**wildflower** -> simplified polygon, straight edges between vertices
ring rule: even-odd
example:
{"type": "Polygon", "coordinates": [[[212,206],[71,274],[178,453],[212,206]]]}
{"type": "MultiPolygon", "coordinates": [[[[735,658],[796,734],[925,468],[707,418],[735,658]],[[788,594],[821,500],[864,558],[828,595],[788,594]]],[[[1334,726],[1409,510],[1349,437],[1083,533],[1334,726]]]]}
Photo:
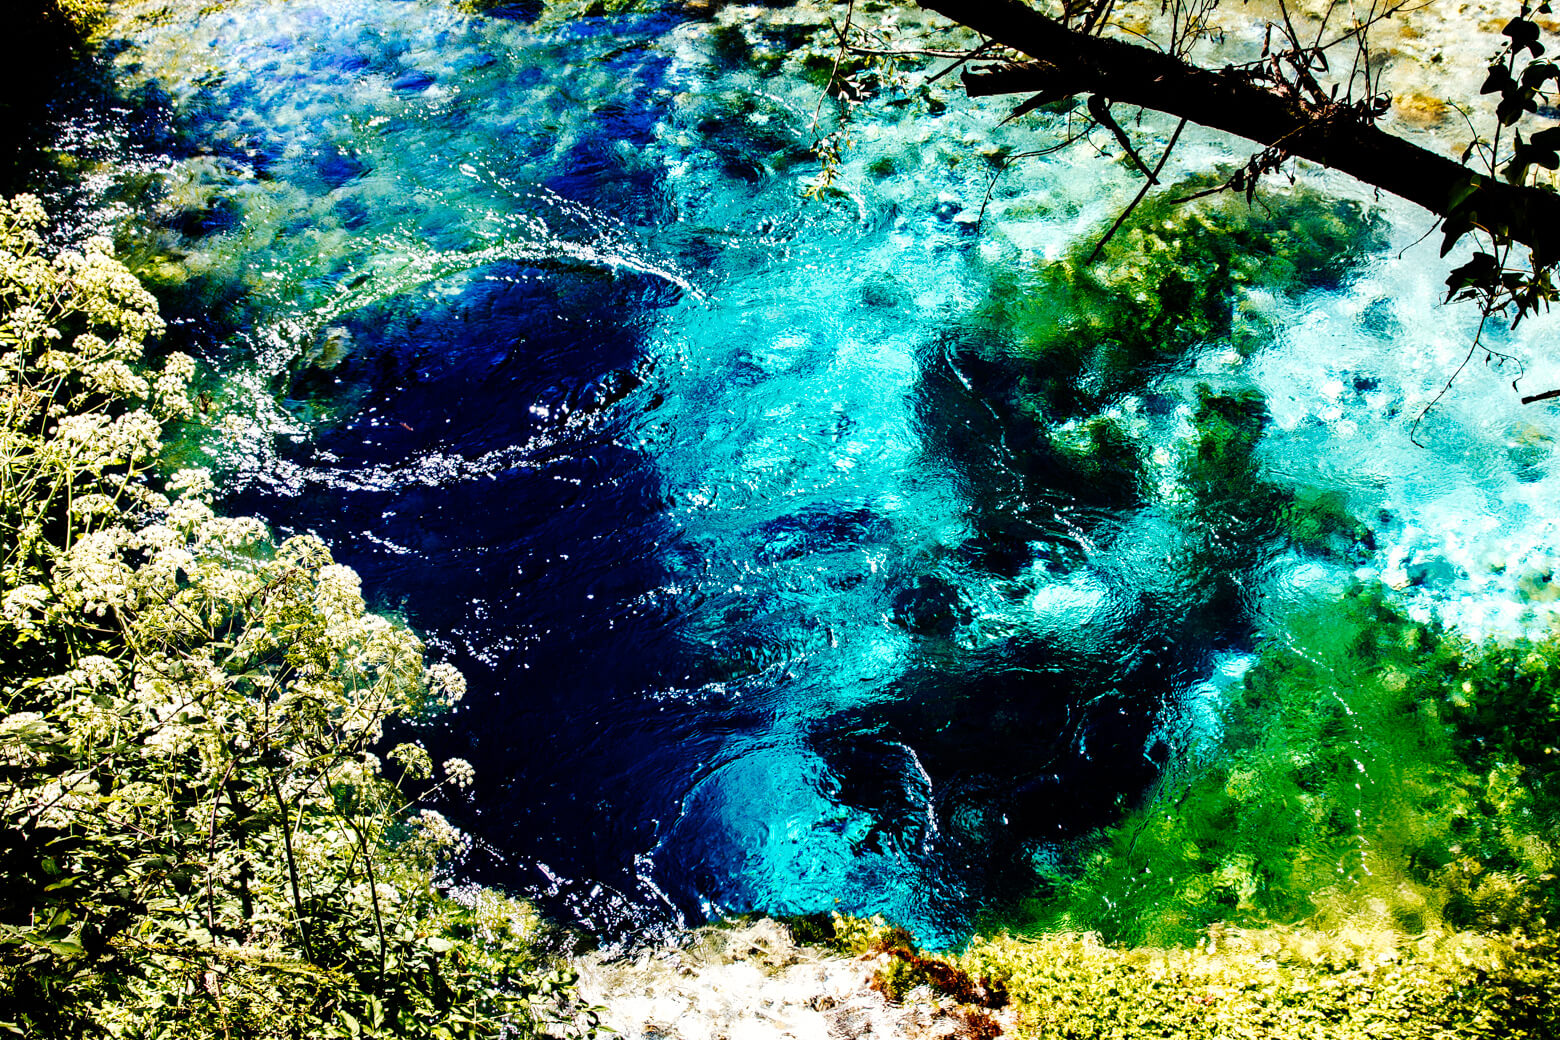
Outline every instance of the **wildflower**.
{"type": "Polygon", "coordinates": [[[450,758],[443,763],[443,767],[449,779],[459,788],[464,789],[472,785],[475,778],[475,771],[468,761],[461,758],[450,758]]]}
{"type": "Polygon", "coordinates": [[[426,750],[418,743],[401,743],[391,750],[389,757],[400,765],[408,776],[414,779],[424,779],[432,776],[432,761],[426,750]]]}
{"type": "Polygon", "coordinates": [[[77,664],[75,671],[79,673],[85,686],[95,689],[99,687],[117,685],[121,678],[120,668],[115,662],[101,655],[91,655],[82,658],[77,664]]]}
{"type": "Polygon", "coordinates": [[[441,848],[454,848],[461,844],[464,836],[460,830],[454,826],[438,811],[430,809],[424,809],[419,812],[417,822],[421,836],[433,846],[441,848]]]}
{"type": "Polygon", "coordinates": [[[169,491],[175,493],[176,497],[182,499],[193,499],[209,504],[215,489],[214,483],[208,470],[201,468],[178,469],[168,481],[167,486],[169,491]]]}
{"type": "Polygon", "coordinates": [[[48,591],[42,586],[35,584],[26,584],[7,591],[0,601],[0,619],[23,631],[33,631],[36,627],[33,615],[42,613],[49,598],[48,591]]]}
{"type": "Polygon", "coordinates": [[[427,668],[427,683],[430,694],[445,705],[453,705],[459,702],[465,694],[467,687],[465,677],[452,665],[442,662],[427,668]]]}
{"type": "Polygon", "coordinates": [[[111,395],[124,398],[138,398],[145,397],[148,391],[148,384],[146,380],[136,375],[123,360],[115,358],[87,366],[86,374],[90,382],[94,384],[98,390],[111,395]]]}

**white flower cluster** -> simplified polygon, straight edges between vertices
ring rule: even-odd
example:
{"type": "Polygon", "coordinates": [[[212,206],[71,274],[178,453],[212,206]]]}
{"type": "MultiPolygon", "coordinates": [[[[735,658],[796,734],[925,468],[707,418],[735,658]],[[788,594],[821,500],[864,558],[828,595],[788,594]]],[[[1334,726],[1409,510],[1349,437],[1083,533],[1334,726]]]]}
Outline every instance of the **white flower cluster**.
{"type": "Polygon", "coordinates": [[[20,194],[9,200],[0,200],[0,220],[8,225],[7,230],[18,237],[28,248],[35,249],[42,245],[42,241],[36,230],[48,224],[47,213],[39,199],[32,194],[20,194]]]}
{"type": "Polygon", "coordinates": [[[309,570],[316,570],[332,563],[333,559],[328,547],[315,535],[295,535],[285,540],[277,549],[276,557],[279,561],[309,570]]]}
{"type": "Polygon", "coordinates": [[[97,787],[92,773],[78,771],[67,773],[46,782],[29,792],[28,804],[20,806],[7,806],[9,816],[42,828],[61,830],[69,828],[81,818],[89,818],[98,807],[97,787]]]}
{"type": "Polygon", "coordinates": [[[88,322],[94,326],[118,329],[123,338],[136,345],[161,334],[165,327],[157,312],[156,300],[127,268],[113,257],[112,243],[105,238],[94,238],[87,241],[83,254],[63,253],[57,262],[60,270],[75,287],[77,298],[88,322]]]}
{"type": "Polygon", "coordinates": [[[215,486],[209,471],[203,468],[188,468],[177,470],[167,482],[167,488],[178,498],[196,500],[209,505],[214,494],[215,486]]]}
{"type": "Polygon", "coordinates": [[[117,512],[118,506],[108,495],[101,493],[89,493],[75,498],[70,502],[71,514],[80,520],[87,520],[95,517],[112,516],[117,512]]]}
{"type": "Polygon", "coordinates": [[[196,544],[199,549],[218,548],[233,550],[259,544],[268,539],[269,533],[264,523],[256,517],[212,517],[201,524],[196,532],[196,544]]]}
{"type": "Polygon", "coordinates": [[[447,663],[441,662],[428,667],[426,674],[426,679],[430,695],[442,705],[453,706],[463,698],[467,689],[466,679],[458,669],[447,663]]]}
{"type": "Polygon", "coordinates": [[[192,537],[200,526],[213,519],[214,514],[209,505],[202,501],[186,498],[180,498],[169,505],[164,523],[184,537],[192,537]]]}
{"type": "Polygon", "coordinates": [[[329,564],[319,568],[315,593],[315,605],[329,621],[339,622],[356,618],[363,614],[365,607],[362,595],[360,578],[353,569],[337,564],[329,564]]]}
{"type": "Polygon", "coordinates": [[[161,424],[146,411],[138,409],[123,414],[111,420],[102,414],[87,413],[62,416],[52,431],[52,446],[63,454],[63,461],[99,474],[105,466],[120,464],[144,464],[154,458],[161,449],[161,424]]]}
{"type": "Polygon", "coordinates": [[[39,712],[25,711],[12,713],[0,720],[0,765],[15,767],[31,766],[46,761],[46,756],[38,750],[39,745],[60,740],[60,735],[39,712]]]}
{"type": "Polygon", "coordinates": [[[134,373],[123,360],[116,358],[85,366],[85,373],[89,381],[98,390],[115,396],[129,398],[144,398],[148,393],[149,385],[145,379],[134,373]]]}
{"type": "Polygon", "coordinates": [[[432,775],[433,769],[431,757],[421,745],[416,743],[401,743],[389,752],[389,758],[400,765],[408,777],[415,779],[427,779],[432,775]]]}
{"type": "Polygon", "coordinates": [[[195,374],[196,368],[194,359],[182,353],[172,353],[166,359],[162,370],[152,382],[151,389],[155,405],[160,415],[168,419],[184,419],[193,414],[193,405],[188,396],[188,387],[195,374]]]}
{"type": "Polygon", "coordinates": [[[378,780],[380,773],[380,762],[377,756],[365,751],[361,756],[344,760],[335,770],[332,779],[333,784],[359,788],[369,788],[378,780]]]}
{"type": "Polygon", "coordinates": [[[475,770],[467,760],[460,758],[449,758],[443,764],[444,770],[450,781],[454,783],[457,788],[464,789],[470,787],[475,781],[475,770]]]}
{"type": "Polygon", "coordinates": [[[60,338],[60,333],[53,326],[51,316],[43,309],[30,304],[21,304],[11,309],[0,323],[0,343],[11,344],[31,344],[60,338]]]}
{"type": "Polygon", "coordinates": [[[360,906],[372,906],[375,895],[380,906],[395,906],[401,902],[401,894],[394,886],[386,882],[378,882],[370,888],[368,882],[360,882],[349,889],[349,898],[360,906]]]}
{"type": "Polygon", "coordinates": [[[85,535],[69,548],[55,568],[56,587],[67,606],[100,616],[129,605],[136,599],[134,571],[122,560],[121,550],[130,537],[130,533],[118,527],[85,535]]]}
{"type": "Polygon", "coordinates": [[[466,841],[465,835],[436,810],[421,809],[416,820],[420,837],[436,848],[458,850],[463,847],[466,841]]]}
{"type": "Polygon", "coordinates": [[[7,591],[0,599],[0,620],[24,632],[30,632],[36,629],[37,615],[41,615],[49,599],[48,589],[36,584],[24,584],[7,591]]]}
{"type": "Polygon", "coordinates": [[[79,659],[73,673],[78,675],[83,686],[94,690],[115,686],[121,681],[122,675],[119,665],[109,658],[99,655],[90,655],[79,659]]]}

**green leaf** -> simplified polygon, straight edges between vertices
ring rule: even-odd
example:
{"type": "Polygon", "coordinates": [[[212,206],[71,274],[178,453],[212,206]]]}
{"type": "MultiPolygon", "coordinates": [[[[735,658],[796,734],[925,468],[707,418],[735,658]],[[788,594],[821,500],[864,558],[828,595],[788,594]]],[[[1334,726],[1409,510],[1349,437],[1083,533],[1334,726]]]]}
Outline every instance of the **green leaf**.
{"type": "Polygon", "coordinates": [[[1488,76],[1480,90],[1480,94],[1503,93],[1517,86],[1517,85],[1506,65],[1502,64],[1493,64],[1488,67],[1488,76]]]}
{"type": "Polygon", "coordinates": [[[1473,175],[1454,188],[1449,200],[1449,209],[1454,211],[1458,209],[1482,187],[1483,181],[1478,175],[1473,175]]]}
{"type": "Polygon", "coordinates": [[[1532,61],[1523,71],[1521,78],[1521,83],[1524,88],[1531,90],[1541,89],[1546,82],[1551,79],[1560,80],[1560,68],[1553,61],[1532,61]]]}
{"type": "Polygon", "coordinates": [[[1511,20],[1502,30],[1502,34],[1511,39],[1513,48],[1517,50],[1528,49],[1535,54],[1542,54],[1543,46],[1539,43],[1540,29],[1536,23],[1524,18],[1519,17],[1511,20]]]}

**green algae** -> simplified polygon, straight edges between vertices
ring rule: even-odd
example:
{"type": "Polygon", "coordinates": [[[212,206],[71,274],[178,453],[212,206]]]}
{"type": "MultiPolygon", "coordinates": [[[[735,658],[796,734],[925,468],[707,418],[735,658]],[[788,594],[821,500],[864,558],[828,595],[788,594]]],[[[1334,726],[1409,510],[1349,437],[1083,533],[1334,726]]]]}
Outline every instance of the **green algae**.
{"type": "Polygon", "coordinates": [[[1102,414],[1052,428],[1049,444],[1069,470],[1095,489],[1118,501],[1128,501],[1138,494],[1143,469],[1145,448],[1128,423],[1121,416],[1102,414]]]}
{"type": "Polygon", "coordinates": [[[1033,266],[1002,266],[993,272],[987,297],[974,316],[976,325],[994,332],[1018,358],[1032,362],[1027,389],[1054,419],[1086,414],[1119,395],[1138,392],[1193,348],[1224,340],[1246,354],[1270,341],[1259,298],[1264,294],[1289,294],[1337,286],[1359,259],[1384,243],[1382,219],[1355,201],[1333,199],[1306,187],[1274,194],[1253,204],[1228,192],[1178,203],[1212,185],[1206,178],[1194,178],[1141,205],[1091,260],[1104,229],[1085,237],[1059,261],[1033,266]]]}
{"type": "Polygon", "coordinates": [[[1555,744],[1560,742],[1560,713],[1555,666],[1560,643],[1476,645],[1400,614],[1376,587],[1362,587],[1295,611],[1268,635],[1243,681],[1225,703],[1210,706],[1216,738],[1183,748],[1173,769],[1139,809],[1103,831],[1077,870],[1048,878],[1050,891],[1028,901],[1009,921],[1025,930],[1095,932],[1110,942],[1138,945],[1188,945],[1222,923],[1252,927],[1302,922],[1334,928],[1362,918],[1407,933],[1449,929],[1545,929],[1557,906],[1555,824],[1560,803],[1555,744]]]}
{"type": "Polygon", "coordinates": [[[1083,500],[1118,507],[1159,503],[1186,535],[1176,565],[1206,608],[1222,616],[1240,594],[1241,574],[1286,544],[1305,553],[1353,561],[1371,535],[1350,521],[1347,504],[1280,486],[1267,478],[1259,448],[1269,417],[1261,395],[1242,381],[1240,361],[1273,342],[1273,299],[1337,286],[1360,261],[1384,242],[1383,220],[1372,210],[1301,186],[1256,201],[1224,193],[1178,202],[1213,186],[1208,178],[1193,178],[1139,207],[1092,259],[1091,254],[1107,228],[1097,227],[1054,263],[996,265],[988,276],[986,294],[964,325],[975,352],[1005,375],[992,378],[993,406],[1023,441],[1035,442],[1053,479],[1083,500]],[[1211,356],[1222,370],[1197,383],[1185,378],[1194,355],[1211,356]]]}
{"type": "Polygon", "coordinates": [[[1266,479],[1256,453],[1269,419],[1265,398],[1256,390],[1244,389],[1220,393],[1201,383],[1195,390],[1197,405],[1190,419],[1196,435],[1180,451],[1180,482],[1177,494],[1194,566],[1218,586],[1229,586],[1271,549],[1273,540],[1283,535],[1281,522],[1293,496],[1266,479]]]}

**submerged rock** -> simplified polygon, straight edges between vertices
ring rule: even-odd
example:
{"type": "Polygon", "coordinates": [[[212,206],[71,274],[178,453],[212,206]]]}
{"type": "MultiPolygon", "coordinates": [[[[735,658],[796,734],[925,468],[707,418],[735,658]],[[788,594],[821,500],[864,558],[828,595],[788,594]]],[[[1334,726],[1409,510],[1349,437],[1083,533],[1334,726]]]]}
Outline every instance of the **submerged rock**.
{"type": "Polygon", "coordinates": [[[901,1003],[893,1001],[872,986],[883,955],[854,957],[825,948],[799,945],[786,925],[770,919],[733,927],[711,927],[684,934],[682,944],[623,954],[592,954],[580,963],[580,992],[587,1002],[604,1006],[603,1021],[622,1040],[770,1040],[832,1040],[839,1037],[926,1040],[968,1035],[968,1014],[956,1004],[922,989],[909,992],[901,1003]]]}

